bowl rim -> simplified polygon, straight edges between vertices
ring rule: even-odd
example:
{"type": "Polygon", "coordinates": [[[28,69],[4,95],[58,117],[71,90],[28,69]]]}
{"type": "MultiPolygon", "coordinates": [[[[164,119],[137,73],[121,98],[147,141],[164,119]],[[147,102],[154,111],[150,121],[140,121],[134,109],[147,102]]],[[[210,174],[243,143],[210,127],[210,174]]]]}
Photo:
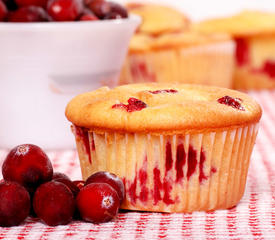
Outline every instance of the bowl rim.
{"type": "Polygon", "coordinates": [[[78,28],[81,26],[91,27],[92,26],[102,27],[108,25],[125,25],[125,23],[136,24],[140,24],[141,22],[141,17],[137,15],[133,14],[129,14],[128,18],[114,19],[101,20],[95,21],[68,21],[60,22],[56,21],[46,22],[0,22],[0,30],[8,30],[12,31],[14,30],[18,31],[31,30],[33,29],[42,31],[48,29],[56,29],[57,27],[66,28],[78,28]]]}

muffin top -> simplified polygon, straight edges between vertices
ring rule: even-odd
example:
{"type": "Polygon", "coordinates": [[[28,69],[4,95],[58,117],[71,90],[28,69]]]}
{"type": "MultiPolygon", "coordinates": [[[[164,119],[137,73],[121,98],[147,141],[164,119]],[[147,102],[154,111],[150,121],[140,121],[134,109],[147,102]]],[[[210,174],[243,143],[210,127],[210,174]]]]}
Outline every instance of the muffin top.
{"type": "Polygon", "coordinates": [[[192,28],[198,31],[205,33],[227,33],[235,37],[241,37],[257,35],[264,34],[275,34],[275,14],[271,13],[256,11],[244,11],[236,15],[224,18],[219,18],[207,20],[193,25],[192,28]]]}
{"type": "Polygon", "coordinates": [[[193,31],[190,31],[190,21],[183,13],[170,7],[153,4],[129,3],[127,7],[130,13],[136,14],[140,16],[142,20],[142,22],[136,33],[132,38],[130,43],[129,50],[131,53],[136,52],[155,51],[167,48],[187,47],[192,46],[206,44],[215,42],[226,41],[230,39],[229,34],[205,34],[193,31]]]}
{"type": "Polygon", "coordinates": [[[181,31],[185,29],[189,26],[189,20],[184,14],[177,10],[170,7],[153,4],[134,3],[130,3],[126,6],[129,12],[138,15],[142,18],[142,22],[138,28],[137,32],[155,36],[169,32],[177,32],[181,31]]]}
{"type": "Polygon", "coordinates": [[[97,90],[79,95],[70,101],[66,109],[66,116],[73,124],[96,131],[140,132],[147,132],[163,134],[184,133],[200,132],[221,130],[258,122],[261,116],[261,107],[249,96],[240,92],[223,88],[196,85],[180,84],[166,84],[149,83],[145,84],[133,84],[121,86],[111,89],[107,87],[103,87],[97,90]]]}

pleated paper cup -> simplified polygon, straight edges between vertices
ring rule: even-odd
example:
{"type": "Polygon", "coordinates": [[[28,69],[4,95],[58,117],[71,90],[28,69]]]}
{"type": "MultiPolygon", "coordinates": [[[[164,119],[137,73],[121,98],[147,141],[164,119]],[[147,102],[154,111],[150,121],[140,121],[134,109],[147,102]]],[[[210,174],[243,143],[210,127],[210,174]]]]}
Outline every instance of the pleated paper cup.
{"type": "Polygon", "coordinates": [[[233,41],[228,40],[222,42],[205,44],[196,46],[181,47],[153,50],[137,53],[129,53],[121,73],[120,84],[124,84],[144,82],[149,82],[186,83],[212,85],[221,87],[232,88],[232,79],[234,71],[234,55],[235,45],[233,41]]]}
{"type": "Polygon", "coordinates": [[[168,135],[144,133],[132,133],[98,132],[74,126],[72,128],[75,135],[82,173],[84,180],[96,171],[108,171],[114,173],[124,180],[126,196],[121,208],[125,209],[164,212],[191,212],[201,210],[207,211],[217,209],[224,209],[233,207],[239,202],[244,193],[250,157],[258,130],[258,123],[214,132],[168,135]]]}

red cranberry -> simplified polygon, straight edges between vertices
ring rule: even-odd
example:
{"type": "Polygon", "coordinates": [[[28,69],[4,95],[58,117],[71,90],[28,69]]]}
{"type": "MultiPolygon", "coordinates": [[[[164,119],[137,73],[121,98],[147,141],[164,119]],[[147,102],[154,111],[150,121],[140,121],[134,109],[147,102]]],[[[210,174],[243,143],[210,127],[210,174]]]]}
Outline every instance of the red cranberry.
{"type": "Polygon", "coordinates": [[[30,198],[29,194],[26,189],[22,186],[15,182],[6,181],[2,181],[0,184],[0,226],[12,226],[19,225],[28,216],[30,209],[30,198]]]}
{"type": "Polygon", "coordinates": [[[117,214],[120,204],[119,198],[117,193],[115,189],[108,184],[104,183],[91,183],[81,189],[78,195],[76,200],[78,209],[82,218],[87,221],[95,223],[99,223],[108,221],[115,217],[117,214]]]}
{"type": "Polygon", "coordinates": [[[127,111],[130,112],[134,111],[138,111],[142,110],[142,109],[147,107],[147,105],[143,102],[142,101],[135,98],[129,98],[128,103],[129,103],[128,106],[129,104],[127,111]]]}
{"type": "Polygon", "coordinates": [[[91,21],[98,20],[98,19],[95,15],[91,14],[83,14],[80,18],[79,20],[82,21],[91,21]]]}
{"type": "Polygon", "coordinates": [[[266,61],[263,66],[262,71],[266,73],[270,78],[275,78],[275,62],[273,61],[266,61]]]}
{"type": "MultiPolygon", "coordinates": [[[[75,181],[72,182],[79,188],[77,189],[81,190],[84,186],[85,182],[82,180],[77,180],[75,181]]],[[[73,218],[77,220],[81,220],[81,216],[79,210],[76,208],[73,218]]]]}
{"type": "Polygon", "coordinates": [[[219,103],[227,105],[232,107],[243,111],[245,110],[243,106],[242,107],[241,102],[242,100],[238,98],[233,98],[229,96],[225,96],[221,98],[220,98],[217,100],[219,103]]]}
{"type": "Polygon", "coordinates": [[[17,9],[17,6],[14,0],[3,0],[3,2],[6,6],[8,10],[12,11],[17,9]]]}
{"type": "Polygon", "coordinates": [[[79,191],[79,189],[70,179],[60,178],[56,178],[58,179],[54,179],[54,181],[60,182],[66,185],[71,191],[75,197],[76,197],[79,191]]]}
{"type": "Polygon", "coordinates": [[[82,5],[80,1],[78,0],[50,0],[48,3],[47,9],[48,13],[52,18],[53,20],[58,21],[72,21],[76,20],[79,15],[81,14],[82,10],[82,5]]]}
{"type": "Polygon", "coordinates": [[[49,159],[42,149],[37,146],[30,144],[24,144],[16,147],[11,150],[4,161],[2,168],[2,173],[5,180],[16,181],[24,186],[28,189],[32,189],[37,187],[42,183],[48,181],[52,179],[53,171],[52,165],[49,159]]]}
{"type": "Polygon", "coordinates": [[[44,8],[46,8],[47,2],[49,0],[15,0],[15,1],[19,7],[28,6],[38,6],[44,8]]]}
{"type": "Polygon", "coordinates": [[[112,105],[112,108],[121,108],[126,110],[127,112],[128,106],[128,105],[121,103],[117,104],[112,105]]]}
{"type": "Polygon", "coordinates": [[[80,18],[79,20],[82,21],[91,21],[98,20],[98,19],[95,15],[91,14],[83,14],[80,18]]]}
{"type": "Polygon", "coordinates": [[[62,183],[55,181],[51,181],[41,185],[37,190],[34,195],[33,204],[34,210],[38,217],[44,221],[47,224],[51,226],[62,225],[68,224],[72,219],[75,209],[75,202],[74,197],[72,193],[67,186],[62,183]]]}
{"type": "Polygon", "coordinates": [[[22,7],[15,11],[8,14],[8,21],[11,22],[43,22],[48,21],[48,16],[44,9],[40,7],[34,6],[25,6],[27,7],[22,7]]]}
{"type": "Polygon", "coordinates": [[[142,110],[142,109],[147,107],[147,105],[142,101],[138,99],[134,98],[129,98],[128,101],[128,105],[122,104],[123,103],[117,104],[115,104],[111,107],[114,108],[122,108],[126,110],[127,110],[127,112],[139,111],[142,110]]]}
{"type": "Polygon", "coordinates": [[[165,89],[161,90],[149,91],[149,92],[153,94],[168,93],[176,93],[179,91],[172,89],[165,89]]]}
{"type": "MultiPolygon", "coordinates": [[[[84,187],[85,182],[82,180],[75,180],[77,181],[73,181],[74,185],[78,187],[79,191],[80,190],[84,187]]],[[[77,220],[81,220],[81,217],[78,209],[76,208],[73,218],[77,220]]]]}
{"type": "Polygon", "coordinates": [[[79,19],[81,21],[91,21],[98,20],[98,18],[93,12],[86,8],[83,10],[83,12],[79,19]]]}
{"type": "Polygon", "coordinates": [[[120,14],[115,12],[111,12],[109,13],[103,18],[107,20],[108,19],[121,19],[122,18],[120,14]]]}
{"type": "Polygon", "coordinates": [[[80,190],[84,187],[85,183],[85,181],[81,180],[76,180],[72,182],[78,187],[79,191],[80,190]]]}
{"type": "Polygon", "coordinates": [[[5,5],[2,1],[3,0],[0,0],[0,21],[2,21],[6,18],[7,14],[7,9],[5,5]]]}
{"type": "Polygon", "coordinates": [[[116,14],[120,16],[120,18],[126,18],[128,17],[128,13],[126,9],[127,8],[125,8],[121,5],[117,3],[113,2],[109,2],[111,7],[111,13],[116,14]]]}
{"type": "Polygon", "coordinates": [[[111,12],[111,7],[109,2],[102,0],[87,0],[85,1],[88,8],[99,18],[103,19],[107,14],[111,12]]]}
{"type": "Polygon", "coordinates": [[[96,16],[102,19],[108,19],[127,18],[128,16],[127,10],[124,7],[117,3],[108,1],[100,0],[86,0],[85,2],[86,4],[93,13],[95,13],[96,16]]]}
{"type": "Polygon", "coordinates": [[[92,175],[86,180],[85,185],[85,186],[92,183],[107,183],[117,191],[119,198],[121,204],[124,199],[125,194],[125,190],[124,185],[121,179],[116,175],[115,174],[103,171],[100,171],[92,175]]]}
{"type": "Polygon", "coordinates": [[[54,172],[52,178],[52,180],[61,179],[59,178],[64,179],[70,180],[70,179],[66,174],[59,172],[54,172]]]}
{"type": "Polygon", "coordinates": [[[250,59],[249,46],[247,41],[243,39],[239,38],[237,39],[235,39],[236,45],[235,57],[238,65],[241,66],[245,65],[245,64],[249,63],[250,59]]]}

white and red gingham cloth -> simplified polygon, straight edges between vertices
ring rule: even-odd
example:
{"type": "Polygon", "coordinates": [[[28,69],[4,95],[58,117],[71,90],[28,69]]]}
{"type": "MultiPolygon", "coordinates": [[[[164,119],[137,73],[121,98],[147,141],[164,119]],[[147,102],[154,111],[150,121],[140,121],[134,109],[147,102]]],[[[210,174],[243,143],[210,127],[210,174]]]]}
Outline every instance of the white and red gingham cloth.
{"type": "MultiPolygon", "coordinates": [[[[252,155],[245,194],[240,203],[235,208],[228,210],[220,210],[213,212],[196,212],[192,214],[170,214],[139,212],[121,212],[114,221],[97,225],[78,221],[74,221],[69,224],[64,226],[50,227],[44,224],[35,218],[28,218],[21,226],[6,228],[0,228],[0,239],[52,239],[56,240],[61,239],[123,239],[127,240],[136,239],[235,239],[275,239],[275,91],[249,92],[263,107],[263,116],[261,121],[260,128],[255,147],[252,155]]],[[[54,169],[68,174],[73,180],[80,179],[81,174],[77,154],[75,150],[65,150],[67,151],[47,152],[53,163],[54,169]]],[[[0,165],[7,153],[7,150],[0,150],[0,165]]]]}

